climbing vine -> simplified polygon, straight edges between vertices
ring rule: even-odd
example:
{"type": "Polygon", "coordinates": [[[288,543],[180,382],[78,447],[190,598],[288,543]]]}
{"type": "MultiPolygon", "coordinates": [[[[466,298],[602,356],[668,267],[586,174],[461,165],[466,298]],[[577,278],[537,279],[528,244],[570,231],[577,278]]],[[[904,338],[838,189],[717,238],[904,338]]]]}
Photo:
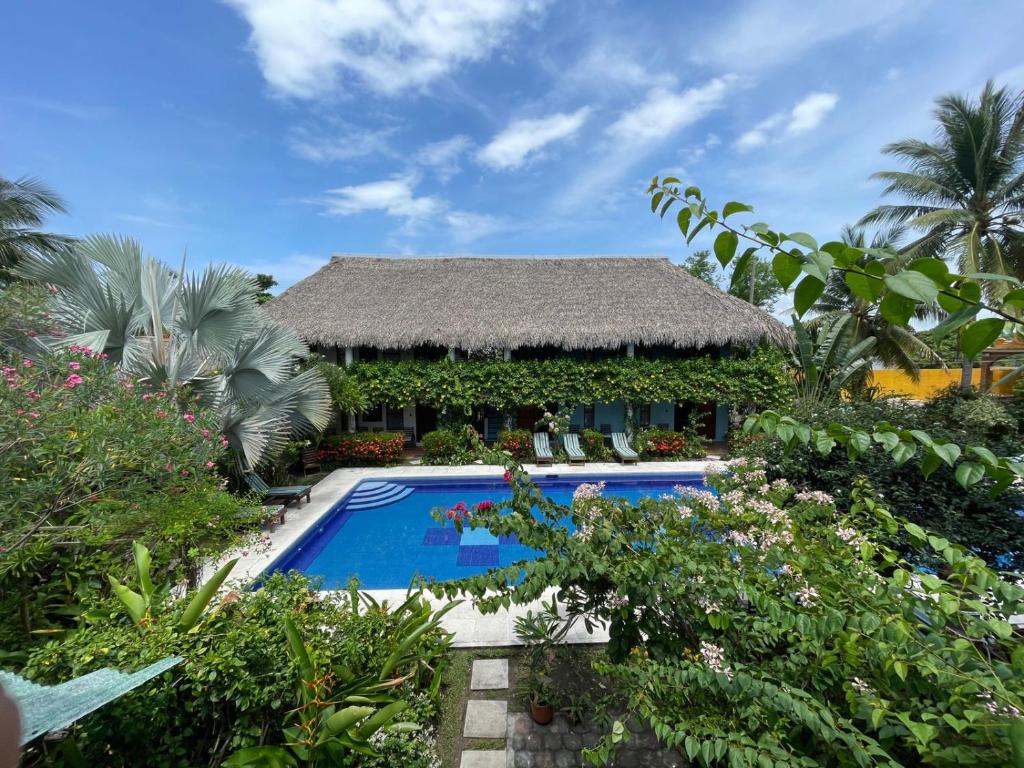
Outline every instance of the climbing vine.
{"type": "Polygon", "coordinates": [[[416,403],[436,408],[467,411],[486,404],[500,410],[549,403],[573,404],[625,400],[636,402],[717,402],[738,405],[753,403],[765,408],[776,408],[784,404],[793,389],[780,350],[763,346],[748,355],[724,358],[698,357],[669,360],[618,358],[589,362],[565,358],[541,361],[419,361],[356,363],[348,369],[369,402],[399,407],[416,403]]]}

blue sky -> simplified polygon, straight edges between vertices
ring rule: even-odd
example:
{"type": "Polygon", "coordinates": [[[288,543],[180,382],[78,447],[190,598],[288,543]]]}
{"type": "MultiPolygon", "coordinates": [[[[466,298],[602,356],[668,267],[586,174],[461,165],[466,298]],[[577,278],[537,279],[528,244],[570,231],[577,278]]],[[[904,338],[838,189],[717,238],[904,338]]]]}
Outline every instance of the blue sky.
{"type": "Polygon", "coordinates": [[[35,1],[7,4],[4,14],[7,75],[0,89],[0,176],[38,175],[67,198],[71,213],[52,222],[53,229],[79,235],[112,231],[138,237],[150,253],[176,264],[186,249],[191,265],[224,260],[276,275],[284,287],[314,270],[334,252],[413,254],[484,253],[492,254],[651,253],[682,260],[689,251],[671,224],[651,216],[644,190],[651,175],[672,173],[705,189],[719,204],[733,198],[754,204],[760,217],[783,229],[801,229],[827,239],[879,202],[879,186],[868,174],[890,165],[879,150],[887,141],[931,133],[931,100],[944,92],[976,92],[987,78],[1024,88],[1024,58],[1019,51],[1024,5],[1017,0],[983,2],[908,0],[825,2],[755,0],[688,3],[516,0],[240,0],[166,3],[35,1]]]}

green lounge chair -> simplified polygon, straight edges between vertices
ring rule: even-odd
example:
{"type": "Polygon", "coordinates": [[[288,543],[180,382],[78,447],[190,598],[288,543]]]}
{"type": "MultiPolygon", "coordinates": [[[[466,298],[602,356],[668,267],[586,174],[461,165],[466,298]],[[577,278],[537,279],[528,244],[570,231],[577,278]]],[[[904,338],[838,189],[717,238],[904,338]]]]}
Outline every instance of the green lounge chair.
{"type": "Polygon", "coordinates": [[[245,479],[250,488],[261,496],[262,503],[282,502],[286,505],[297,500],[301,503],[303,496],[309,503],[311,492],[311,486],[299,486],[271,487],[260,477],[254,473],[246,473],[245,479]]]}
{"type": "Polygon", "coordinates": [[[539,466],[551,466],[553,463],[553,454],[551,450],[548,433],[544,432],[535,432],[533,435],[534,449],[536,457],[536,464],[539,466]]]}
{"type": "Polygon", "coordinates": [[[612,434],[612,443],[613,449],[616,455],[623,464],[638,464],[639,456],[631,447],[624,433],[620,432],[616,432],[612,434]]]}
{"type": "Polygon", "coordinates": [[[574,433],[568,433],[563,438],[563,446],[566,452],[569,465],[577,464],[582,465],[586,463],[586,455],[580,447],[579,435],[574,433]]]}

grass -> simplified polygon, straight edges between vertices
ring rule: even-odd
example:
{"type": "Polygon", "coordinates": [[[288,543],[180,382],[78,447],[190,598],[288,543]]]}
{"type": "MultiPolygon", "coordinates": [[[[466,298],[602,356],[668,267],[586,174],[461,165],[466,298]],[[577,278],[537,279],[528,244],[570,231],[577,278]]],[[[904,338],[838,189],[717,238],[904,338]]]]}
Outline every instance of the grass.
{"type": "Polygon", "coordinates": [[[505,749],[505,739],[468,739],[461,736],[467,703],[471,699],[508,699],[510,711],[514,711],[517,703],[514,699],[514,694],[522,652],[518,647],[504,648],[460,649],[451,651],[442,678],[437,748],[442,768],[458,768],[462,750],[505,749]],[[470,691],[470,683],[472,664],[475,659],[509,658],[510,676],[509,690],[470,691]]]}

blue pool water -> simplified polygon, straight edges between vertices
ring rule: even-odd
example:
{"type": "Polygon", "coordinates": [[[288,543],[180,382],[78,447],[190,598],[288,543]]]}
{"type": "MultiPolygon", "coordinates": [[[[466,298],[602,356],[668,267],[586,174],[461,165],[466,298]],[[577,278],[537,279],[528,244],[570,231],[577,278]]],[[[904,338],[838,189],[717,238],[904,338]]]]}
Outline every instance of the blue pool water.
{"type": "MultiPolygon", "coordinates": [[[[451,523],[441,526],[430,513],[436,508],[448,509],[462,501],[471,509],[481,501],[504,501],[511,497],[509,486],[500,480],[476,478],[407,479],[395,478],[360,482],[310,529],[272,563],[267,572],[297,570],[323,579],[325,589],[344,587],[354,575],[363,589],[406,588],[416,576],[450,580],[482,573],[492,568],[537,557],[539,553],[511,538],[497,537],[482,529],[457,532],[451,523]]],[[[534,478],[546,496],[561,504],[569,504],[576,486],[585,482],[606,481],[605,496],[623,497],[631,501],[668,494],[677,483],[703,488],[700,475],[583,476],[534,478]]]]}

